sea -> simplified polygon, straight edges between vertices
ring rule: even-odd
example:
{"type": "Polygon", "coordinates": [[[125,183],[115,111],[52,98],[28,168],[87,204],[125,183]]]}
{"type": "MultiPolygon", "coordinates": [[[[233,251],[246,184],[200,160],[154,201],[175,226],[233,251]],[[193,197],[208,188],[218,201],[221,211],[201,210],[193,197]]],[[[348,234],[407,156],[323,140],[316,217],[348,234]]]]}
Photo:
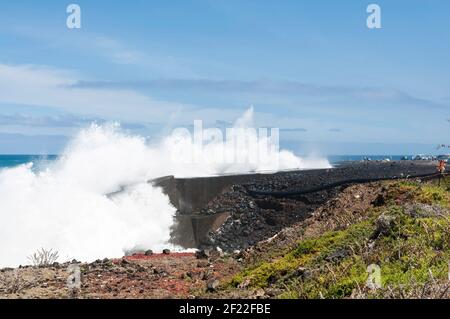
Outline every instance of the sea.
{"type": "MultiPolygon", "coordinates": [[[[34,164],[33,168],[36,169],[43,167],[58,159],[58,155],[0,155],[0,168],[8,168],[29,163],[33,163],[34,164]]],[[[333,155],[327,157],[329,162],[332,164],[337,164],[341,162],[354,161],[361,161],[365,159],[376,160],[383,160],[388,159],[392,161],[400,160],[406,156],[408,159],[412,159],[413,155],[333,155]]]]}
{"type": "Polygon", "coordinates": [[[44,166],[56,160],[59,157],[56,155],[0,155],[0,168],[9,168],[25,164],[32,163],[34,164],[34,168],[36,169],[40,167],[44,166]]]}

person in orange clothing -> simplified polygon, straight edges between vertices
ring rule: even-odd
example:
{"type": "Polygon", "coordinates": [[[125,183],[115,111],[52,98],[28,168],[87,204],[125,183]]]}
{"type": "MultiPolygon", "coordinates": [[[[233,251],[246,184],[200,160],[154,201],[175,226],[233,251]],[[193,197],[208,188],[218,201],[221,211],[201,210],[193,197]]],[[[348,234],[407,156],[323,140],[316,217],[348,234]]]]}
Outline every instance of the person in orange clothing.
{"type": "Polygon", "coordinates": [[[446,167],[446,162],[444,160],[440,160],[438,166],[437,165],[437,170],[442,174],[444,174],[446,167]]]}

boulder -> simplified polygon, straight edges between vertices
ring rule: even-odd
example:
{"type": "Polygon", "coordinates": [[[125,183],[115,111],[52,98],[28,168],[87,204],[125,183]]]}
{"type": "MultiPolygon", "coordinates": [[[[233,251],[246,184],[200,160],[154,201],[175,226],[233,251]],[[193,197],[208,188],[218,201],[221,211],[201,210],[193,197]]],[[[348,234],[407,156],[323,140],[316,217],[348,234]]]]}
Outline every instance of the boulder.
{"type": "Polygon", "coordinates": [[[200,250],[195,253],[195,257],[198,259],[205,259],[209,258],[210,254],[210,251],[205,249],[201,250],[200,250]]]}
{"type": "Polygon", "coordinates": [[[145,256],[149,256],[153,255],[153,251],[150,249],[146,251],[145,252],[145,256]]]}

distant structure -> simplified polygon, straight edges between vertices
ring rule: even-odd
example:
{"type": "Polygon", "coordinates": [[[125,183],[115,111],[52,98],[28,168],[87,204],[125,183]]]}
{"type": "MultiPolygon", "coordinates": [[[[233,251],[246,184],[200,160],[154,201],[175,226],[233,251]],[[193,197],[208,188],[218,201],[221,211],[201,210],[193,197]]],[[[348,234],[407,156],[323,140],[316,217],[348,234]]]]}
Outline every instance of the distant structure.
{"type": "Polygon", "coordinates": [[[446,148],[450,149],[450,145],[444,144],[440,144],[439,146],[438,144],[437,150],[439,150],[443,148],[446,148]]]}

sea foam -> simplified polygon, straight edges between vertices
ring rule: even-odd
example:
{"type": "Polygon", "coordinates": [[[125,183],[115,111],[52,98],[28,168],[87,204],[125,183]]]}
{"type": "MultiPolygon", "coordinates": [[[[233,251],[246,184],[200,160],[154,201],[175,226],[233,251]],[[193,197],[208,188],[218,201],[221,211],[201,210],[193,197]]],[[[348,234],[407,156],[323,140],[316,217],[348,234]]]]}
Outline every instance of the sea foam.
{"type": "MultiPolygon", "coordinates": [[[[121,257],[125,251],[138,247],[147,248],[157,251],[170,246],[170,230],[176,210],[161,189],[152,186],[148,181],[161,176],[172,175],[186,177],[265,170],[330,167],[326,160],[309,161],[296,156],[291,151],[279,150],[276,163],[272,167],[269,160],[260,165],[253,163],[241,164],[211,162],[206,160],[218,152],[228,153],[234,151],[231,147],[211,140],[200,149],[202,161],[188,163],[173,160],[173,152],[181,149],[188,150],[198,147],[190,138],[174,133],[155,143],[150,143],[143,137],[127,133],[116,124],[101,125],[91,124],[76,135],[57,160],[36,171],[31,163],[0,171],[0,266],[15,266],[29,263],[27,257],[40,248],[58,250],[61,261],[76,259],[86,261],[107,257],[121,257]],[[119,192],[113,196],[108,194],[119,192]]],[[[250,109],[234,126],[248,126],[254,110],[250,109]]],[[[253,139],[254,143],[260,143],[259,139],[253,139]]]]}

